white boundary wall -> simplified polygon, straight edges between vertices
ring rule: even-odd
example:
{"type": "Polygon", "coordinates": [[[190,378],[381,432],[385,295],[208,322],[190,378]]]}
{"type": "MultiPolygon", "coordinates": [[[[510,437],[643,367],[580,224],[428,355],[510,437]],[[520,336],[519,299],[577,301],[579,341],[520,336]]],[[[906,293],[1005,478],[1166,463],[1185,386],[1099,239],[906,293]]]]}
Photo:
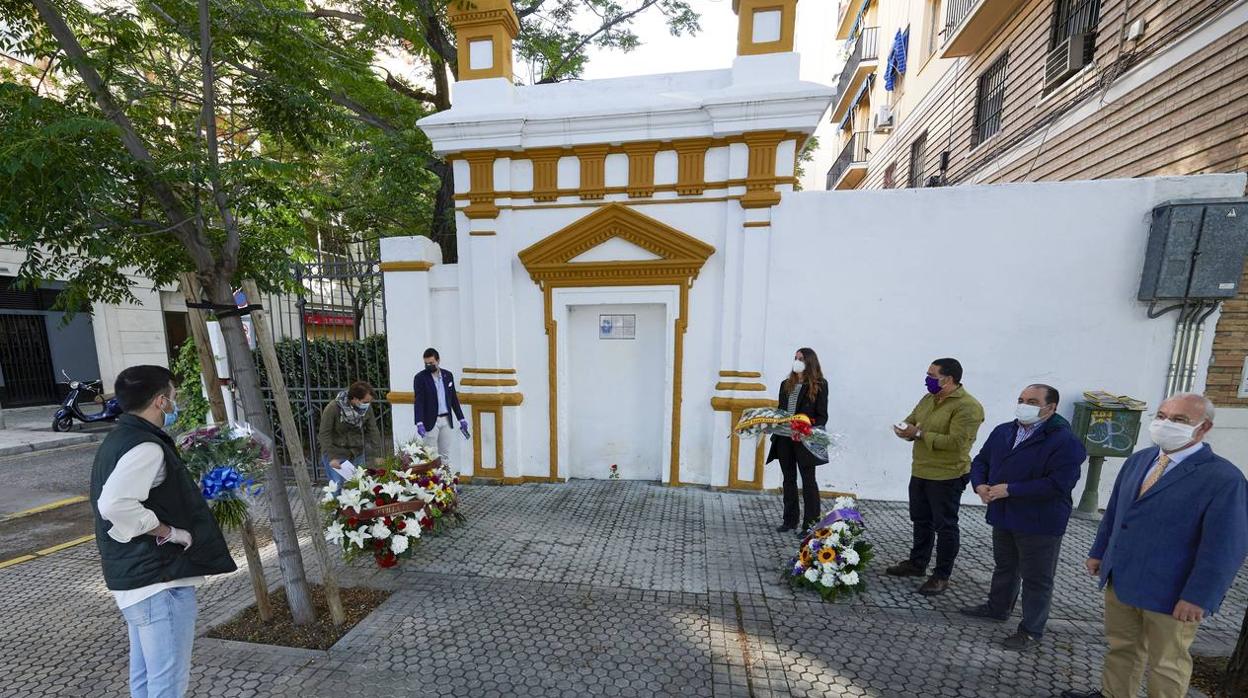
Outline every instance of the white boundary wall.
{"type": "MultiPolygon", "coordinates": [[[[727,484],[727,416],[710,408],[720,369],[761,370],[772,398],[797,346],[818,350],[831,383],[830,428],[846,435],[849,445],[839,460],[818,470],[821,486],[873,498],[905,499],[910,449],[889,432],[923,394],[922,376],[931,359],[953,355],[966,366],[965,386],[985,405],[988,419],[980,436],[1010,417],[1017,394],[1028,382],[1049,382],[1063,391],[1063,415],[1084,390],[1104,389],[1145,399],[1155,409],[1164,386],[1172,342],[1173,316],[1150,321],[1136,297],[1152,207],[1168,200],[1240,195],[1245,175],[1215,175],[1198,177],[861,192],[788,192],[774,210],[771,229],[741,228],[745,217],[736,201],[654,204],[634,208],[717,248],[692,287],[683,372],[680,481],[718,486],[727,484]],[[758,345],[762,366],[749,356],[758,345]]],[[[506,408],[504,468],[507,478],[549,475],[547,343],[541,292],[516,257],[519,251],[594,211],[590,208],[520,209],[491,221],[494,236],[468,236],[471,224],[460,216],[460,265],[435,265],[430,272],[389,272],[386,279],[392,386],[402,391],[419,369],[424,346],[437,345],[451,371],[467,366],[515,368],[524,404],[506,408]]],[[[422,238],[383,240],[384,261],[440,261],[435,248],[422,238]]],[[[398,405],[395,412],[396,438],[409,439],[410,407],[398,405]]],[[[627,302],[629,290],[595,289],[605,302],[627,302]]],[[[454,461],[462,472],[471,472],[471,452],[462,446],[454,461]]],[[[1121,461],[1108,461],[1101,489],[1107,493],[1121,461]]],[[[1210,346],[1206,340],[1196,384],[1203,387],[1210,346]]],[[[778,467],[768,465],[764,487],[779,486],[778,467]]],[[[743,462],[752,461],[752,445],[742,444],[743,462]]],[[[564,386],[561,390],[593,390],[593,386],[564,386]]]]}

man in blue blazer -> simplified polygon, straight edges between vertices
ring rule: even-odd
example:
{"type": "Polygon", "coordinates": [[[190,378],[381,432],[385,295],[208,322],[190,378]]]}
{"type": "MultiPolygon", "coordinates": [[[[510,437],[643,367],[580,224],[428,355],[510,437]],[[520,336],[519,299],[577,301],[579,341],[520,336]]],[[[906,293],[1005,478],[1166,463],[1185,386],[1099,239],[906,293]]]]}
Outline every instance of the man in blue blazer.
{"type": "Polygon", "coordinates": [[[1137,452],[1126,461],[1117,479],[1086,566],[1105,591],[1105,626],[1108,644],[1100,690],[1085,694],[1067,691],[1065,698],[1135,698],[1144,673],[1146,660],[1149,666],[1148,695],[1152,698],[1185,697],[1190,681],[1192,662],[1189,650],[1201,620],[1218,610],[1248,552],[1248,483],[1237,468],[1202,442],[1213,426],[1214,408],[1209,399],[1197,394],[1178,394],[1163,402],[1148,430],[1156,447],[1137,452]]]}
{"type": "Polygon", "coordinates": [[[458,420],[459,429],[465,437],[469,436],[467,423],[458,398],[452,373],[440,367],[440,356],[436,349],[429,348],[423,354],[425,369],[414,377],[414,410],[417,433],[429,448],[436,449],[444,465],[450,466],[450,441],[455,425],[454,419],[458,420]]]}
{"type": "Polygon", "coordinates": [[[1056,413],[1061,395],[1051,385],[1035,384],[1028,386],[1018,398],[1014,420],[997,426],[971,464],[971,484],[987,507],[986,517],[993,530],[994,571],[987,603],[961,610],[964,615],[1006,621],[1022,591],[1022,619],[1015,634],[1003,641],[1006,648],[1021,651],[1035,645],[1042,636],[1048,619],[1061,544],[1072,510],[1071,493],[1079,479],[1086,450],[1065,419],[1056,413]]]}

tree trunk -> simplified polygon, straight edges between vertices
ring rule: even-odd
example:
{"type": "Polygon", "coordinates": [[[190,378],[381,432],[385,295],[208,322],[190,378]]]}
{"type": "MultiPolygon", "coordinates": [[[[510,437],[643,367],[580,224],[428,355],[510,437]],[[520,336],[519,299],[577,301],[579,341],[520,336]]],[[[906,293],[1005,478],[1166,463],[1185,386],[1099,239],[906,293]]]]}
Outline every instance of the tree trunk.
{"type": "Polygon", "coordinates": [[[457,241],[456,234],[453,168],[447,163],[442,163],[431,169],[440,177],[441,184],[436,196],[430,232],[431,239],[441,247],[444,264],[452,264],[457,262],[457,241]]]}
{"type": "MultiPolygon", "coordinates": [[[[187,306],[192,335],[199,356],[204,387],[214,422],[218,424],[226,424],[228,418],[207,326],[206,312],[187,306]]],[[[256,600],[258,614],[263,622],[272,621],[272,610],[267,584],[257,544],[253,520],[249,511],[245,515],[241,533],[242,543],[248,566],[248,571],[256,600]]],[[[180,280],[184,296],[188,304],[201,301],[203,293],[194,274],[184,273],[180,280]]]]}
{"type": "Polygon", "coordinates": [[[1248,609],[1246,609],[1236,647],[1230,659],[1222,681],[1222,691],[1229,696],[1243,696],[1248,695],[1248,609]]]}
{"type": "MultiPolygon", "coordinates": [[[[322,570],[322,583],[330,610],[333,623],[337,626],[345,624],[345,612],[342,604],[335,567],[320,525],[321,515],[307,469],[298,428],[291,408],[275,346],[266,315],[263,311],[257,311],[252,318],[258,347],[267,370],[297,486],[297,491],[305,512],[313,546],[322,570]]],[[[255,283],[251,281],[244,281],[244,291],[248,298],[259,298],[259,293],[255,283]]]]}
{"type": "MultiPolygon", "coordinates": [[[[296,625],[304,625],[315,621],[315,614],[288,495],[278,460],[274,457],[269,464],[265,475],[269,485],[264,488],[269,500],[271,525],[288,602],[296,625]]],[[[239,316],[230,316],[219,319],[231,370],[231,378],[235,387],[237,399],[236,409],[241,410],[252,427],[271,438],[274,434],[272,425],[264,408],[258,372],[239,316]]],[[[204,285],[213,290],[212,296],[215,303],[225,305],[234,303],[232,289],[227,279],[214,279],[213,283],[204,285]]]]}

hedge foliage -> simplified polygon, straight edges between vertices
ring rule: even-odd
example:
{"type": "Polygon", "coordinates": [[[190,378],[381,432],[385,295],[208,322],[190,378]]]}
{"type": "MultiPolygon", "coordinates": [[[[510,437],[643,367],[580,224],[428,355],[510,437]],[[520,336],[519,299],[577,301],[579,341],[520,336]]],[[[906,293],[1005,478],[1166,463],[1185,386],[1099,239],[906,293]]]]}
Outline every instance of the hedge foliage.
{"type": "MultiPolygon", "coordinates": [[[[384,404],[388,383],[388,352],[385,335],[375,335],[361,340],[315,339],[307,341],[307,382],[305,378],[303,343],[297,339],[282,340],[276,344],[278,359],[305,450],[309,448],[308,430],[317,428],[320,414],[324,407],[353,382],[359,380],[367,381],[378,390],[374,405],[383,435],[391,434],[391,413],[388,404],[384,404]],[[310,393],[311,413],[306,398],[310,393]],[[310,391],[305,390],[305,385],[310,386],[310,391]]],[[[266,369],[257,354],[257,363],[270,417],[281,440],[280,426],[266,369]]]]}

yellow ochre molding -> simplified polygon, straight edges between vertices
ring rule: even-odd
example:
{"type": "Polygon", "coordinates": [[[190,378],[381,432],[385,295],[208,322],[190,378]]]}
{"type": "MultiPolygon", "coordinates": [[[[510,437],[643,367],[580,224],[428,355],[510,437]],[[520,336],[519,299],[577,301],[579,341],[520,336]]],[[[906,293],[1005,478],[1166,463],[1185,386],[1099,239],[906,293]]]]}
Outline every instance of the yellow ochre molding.
{"type": "Polygon", "coordinates": [[[448,18],[455,32],[458,63],[457,80],[473,80],[495,78],[513,79],[513,53],[512,42],[519,34],[519,20],[510,0],[472,0],[472,2],[451,2],[448,8],[448,18]],[[489,66],[473,69],[472,50],[474,43],[490,41],[491,60],[489,66]]]}
{"type": "Polygon", "coordinates": [[[598,200],[603,199],[606,193],[605,178],[605,163],[609,150],[609,146],[601,145],[599,146],[584,146],[575,148],[574,151],[580,162],[580,185],[579,196],[584,200],[598,200]]]}
{"type": "Polygon", "coordinates": [[[460,382],[461,385],[467,387],[510,387],[518,385],[518,381],[514,379],[498,379],[476,378],[463,378],[460,382]]]}
{"type": "Polygon", "coordinates": [[[380,268],[382,272],[426,272],[433,268],[434,263],[426,261],[389,261],[380,263],[380,268]]]}
{"type": "Polygon", "coordinates": [[[755,408],[772,407],[776,407],[778,403],[774,400],[768,399],[754,398],[713,397],[711,400],[711,405],[714,411],[728,411],[741,410],[755,408]]]}
{"type": "Polygon", "coordinates": [[[771,221],[746,221],[743,225],[744,228],[760,228],[771,227],[771,221]]]}
{"type": "Polygon", "coordinates": [[[738,40],[737,55],[742,56],[792,52],[794,47],[797,0],[734,0],[733,7],[739,17],[738,40]],[[780,12],[780,30],[777,40],[762,42],[756,41],[754,34],[755,14],[761,12],[780,12]]]}
{"type": "Polygon", "coordinates": [[[517,373],[516,369],[512,368],[473,368],[465,367],[461,371],[466,374],[470,373],[494,375],[512,375],[517,373]]]}
{"type": "Polygon", "coordinates": [[[720,370],[719,375],[720,377],[731,378],[762,378],[762,372],[746,371],[720,370]]]}
{"type": "Polygon", "coordinates": [[[496,236],[496,231],[470,231],[469,234],[470,236],[481,237],[496,236]]]}
{"type": "Polygon", "coordinates": [[[499,210],[495,203],[494,178],[494,157],[492,153],[472,153],[466,158],[470,169],[470,189],[468,193],[468,198],[471,203],[464,212],[471,219],[491,219],[497,217],[499,210]]]}
{"type": "Polygon", "coordinates": [[[508,393],[482,393],[460,392],[458,396],[462,404],[477,406],[517,406],[523,403],[524,395],[518,392],[508,393]]]}
{"type": "Polygon", "coordinates": [[[641,142],[624,145],[624,149],[628,156],[629,164],[629,176],[627,192],[630,197],[643,198],[651,197],[655,192],[655,157],[660,148],[661,144],[657,142],[641,142]]]}
{"type": "Polygon", "coordinates": [[[560,148],[547,148],[528,151],[531,158],[533,170],[533,185],[532,198],[536,201],[554,201],[559,197],[558,180],[558,162],[566,153],[560,148]]]}
{"type": "Polygon", "coordinates": [[[716,386],[716,390],[739,391],[766,391],[767,387],[761,383],[731,382],[719,382],[716,386]]]}
{"type": "Polygon", "coordinates": [[[400,391],[390,390],[386,396],[385,401],[391,405],[400,404],[407,405],[414,404],[414,400],[415,396],[413,392],[405,391],[400,391]]]}

